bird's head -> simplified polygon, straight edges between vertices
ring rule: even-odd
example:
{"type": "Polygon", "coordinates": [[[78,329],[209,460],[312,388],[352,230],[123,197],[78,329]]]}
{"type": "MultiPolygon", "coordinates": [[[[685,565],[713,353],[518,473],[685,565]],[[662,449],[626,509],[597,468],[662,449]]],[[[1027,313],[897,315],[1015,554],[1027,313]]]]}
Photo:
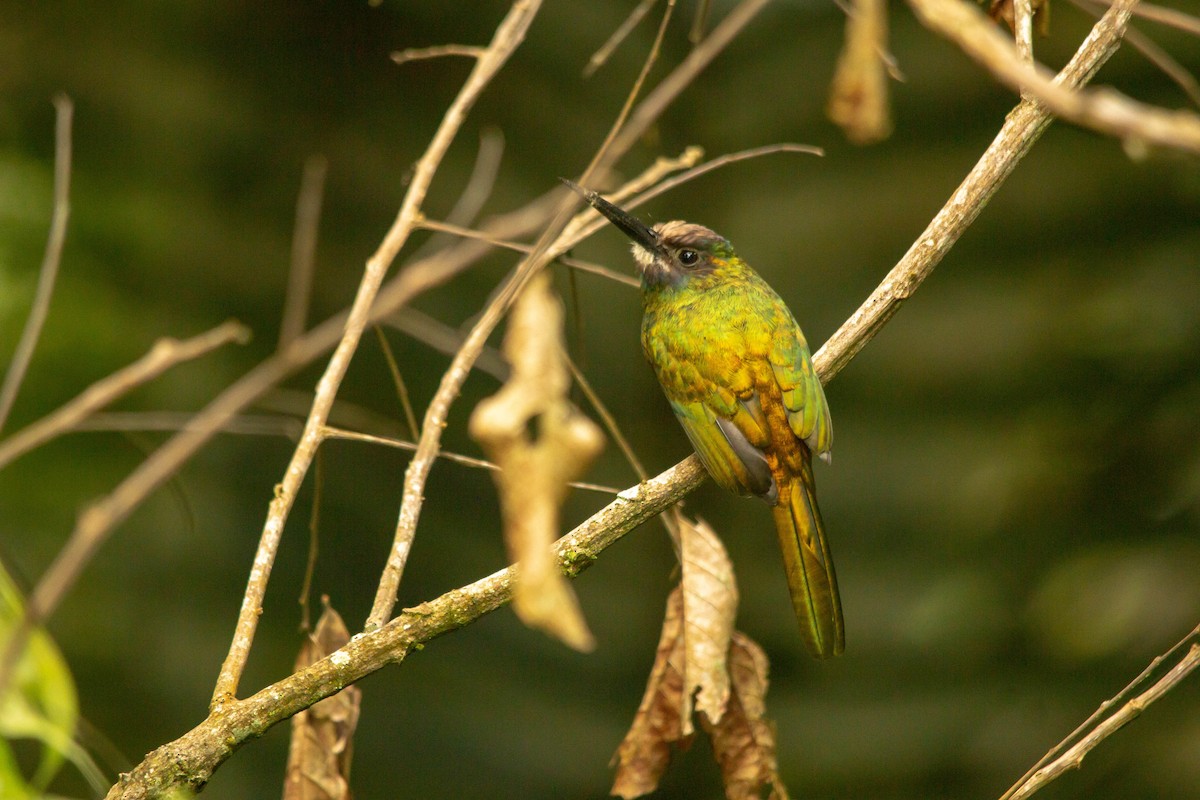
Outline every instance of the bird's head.
{"type": "Polygon", "coordinates": [[[667,286],[677,288],[690,283],[693,279],[711,276],[735,258],[731,245],[724,237],[701,225],[678,221],[662,222],[649,227],[624,210],[601,197],[598,193],[586,190],[565,179],[561,179],[631,239],[633,255],[646,287],[667,286]]]}

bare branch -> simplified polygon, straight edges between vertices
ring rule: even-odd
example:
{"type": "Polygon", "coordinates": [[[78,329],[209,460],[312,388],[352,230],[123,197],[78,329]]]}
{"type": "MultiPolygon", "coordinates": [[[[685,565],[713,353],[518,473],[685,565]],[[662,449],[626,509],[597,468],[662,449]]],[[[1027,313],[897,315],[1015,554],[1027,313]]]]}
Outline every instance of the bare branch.
{"type": "Polygon", "coordinates": [[[306,322],[315,269],[315,255],[327,166],[327,160],[319,155],[308,158],[305,163],[297,200],[290,267],[282,317],[280,325],[279,349],[283,348],[303,332],[306,322]]]}
{"type": "Polygon", "coordinates": [[[30,362],[48,312],[61,259],[69,215],[69,195],[72,151],[71,134],[73,104],[66,95],[57,95],[54,99],[56,114],[56,131],[54,197],[49,236],[40,271],[38,284],[28,317],[0,391],[0,430],[4,427],[30,362]]]}
{"type": "Polygon", "coordinates": [[[1121,697],[1146,678],[1164,660],[1189,640],[1200,635],[1199,627],[1167,653],[1155,659],[1147,669],[1119,695],[1103,704],[1081,728],[1102,717],[1086,735],[1059,756],[1050,760],[1052,756],[1080,732],[1079,728],[1049,753],[1013,787],[1008,790],[1000,800],[1025,800],[1070,769],[1078,769],[1086,755],[1104,740],[1137,717],[1143,711],[1177,685],[1200,665],[1200,644],[1193,643],[1178,663],[1148,689],[1125,703],[1114,713],[1104,718],[1105,712],[1119,701],[1121,697]]]}
{"type": "Polygon", "coordinates": [[[409,48],[402,51],[396,51],[389,55],[391,59],[395,64],[403,64],[413,61],[444,57],[466,57],[480,59],[485,56],[487,50],[483,47],[451,44],[421,48],[409,48]]]}
{"type": "Polygon", "coordinates": [[[479,95],[523,39],[540,5],[540,0],[517,0],[497,29],[486,51],[481,54],[459,93],[451,105],[417,166],[397,217],[376,253],[369,259],[347,319],[345,331],[318,385],[315,398],[300,442],[271,503],[229,651],[216,682],[211,703],[215,707],[234,696],[256,630],[263,597],[286,520],[320,442],[320,434],[375,303],[387,270],[412,232],[423,201],[439,164],[479,95]]]}
{"type": "Polygon", "coordinates": [[[169,338],[160,339],[142,358],[93,384],[75,398],[42,419],[32,424],[0,443],[0,470],[19,457],[59,435],[75,428],[94,411],[101,409],[135,388],[144,384],[176,365],[202,356],[221,346],[231,343],[247,343],[250,335],[249,330],[236,321],[229,321],[211,330],[183,341],[169,338]]]}
{"type": "MultiPolygon", "coordinates": [[[[915,291],[980,213],[988,201],[1053,119],[1051,113],[1037,101],[1023,100],[1007,117],[997,136],[951,197],[876,290],[834,334],[814,357],[814,364],[825,381],[836,375],[899,309],[900,305],[915,291]]],[[[1087,82],[1118,47],[1130,14],[1116,4],[1097,24],[1056,80],[1062,86],[1073,88],[1087,82]]]]}
{"type": "MultiPolygon", "coordinates": [[[[107,799],[139,800],[156,796],[175,786],[201,787],[242,742],[262,735],[268,728],[391,663],[400,663],[419,646],[466,625],[510,601],[515,583],[516,568],[510,567],[408,610],[381,628],[359,636],[329,656],[243,700],[232,700],[213,711],[205,721],[177,740],[156,749],[108,791],[107,799]]],[[[554,552],[564,572],[573,577],[591,565],[600,552],[698,486],[707,475],[695,456],[651,479],[628,490],[554,544],[554,552]]]]}
{"type": "MultiPolygon", "coordinates": [[[[961,0],[908,0],[923,24],[956,43],[968,54],[986,67],[1005,84],[1023,93],[1029,93],[1056,115],[1073,122],[1119,138],[1129,146],[1160,145],[1200,154],[1200,115],[1187,111],[1171,111],[1140,103],[1108,87],[1084,92],[1074,91],[1055,80],[1044,67],[1031,67],[1021,62],[1014,45],[973,6],[961,0]]],[[[1115,0],[1110,11],[1118,14],[1123,29],[1137,0],[1115,0]]]]}
{"type": "Polygon", "coordinates": [[[589,77],[605,64],[610,56],[628,36],[641,20],[646,16],[657,0],[641,0],[617,29],[611,34],[609,38],[590,58],[583,71],[583,77],[589,77]]]}

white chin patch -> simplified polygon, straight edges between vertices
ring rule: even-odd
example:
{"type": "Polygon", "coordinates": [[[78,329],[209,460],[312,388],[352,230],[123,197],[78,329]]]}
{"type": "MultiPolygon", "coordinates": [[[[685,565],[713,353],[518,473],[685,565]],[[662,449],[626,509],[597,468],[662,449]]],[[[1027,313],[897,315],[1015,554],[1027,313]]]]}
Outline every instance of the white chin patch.
{"type": "Polygon", "coordinates": [[[632,243],[631,248],[634,259],[640,271],[644,272],[649,269],[654,265],[655,259],[654,255],[638,243],[632,243]]]}

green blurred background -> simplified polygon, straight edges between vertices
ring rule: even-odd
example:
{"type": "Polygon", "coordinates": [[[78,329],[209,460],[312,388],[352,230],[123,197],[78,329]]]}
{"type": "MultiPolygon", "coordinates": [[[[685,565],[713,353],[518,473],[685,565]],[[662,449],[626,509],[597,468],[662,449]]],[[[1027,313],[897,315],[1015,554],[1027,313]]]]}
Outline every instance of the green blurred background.
{"type": "MultiPolygon", "coordinates": [[[[847,622],[847,655],[827,664],[806,657],[788,604],[767,509],[706,485],[686,503],[721,533],[735,561],[743,598],[738,624],[769,652],[781,771],[795,798],[995,798],[1059,739],[1200,620],[1200,172],[1196,160],[1167,153],[1132,162],[1113,140],[1055,124],[925,286],[828,390],[838,434],[834,467],[818,467],[822,504],[838,565],[847,622]]],[[[273,349],[281,313],[296,195],[305,158],[322,153],[330,163],[311,320],[326,318],[350,301],[363,265],[396,213],[410,170],[471,66],[462,58],[393,65],[390,51],[450,42],[486,44],[505,10],[504,3],[189,2],[0,3],[0,359],[9,359],[35,286],[51,205],[54,92],[76,101],[71,227],[49,321],[7,432],[27,424],[145,351],[158,335],[190,336],[234,316],[253,328],[255,341],[178,369],[119,404],[119,410],[195,410],[273,349]]],[[[697,220],[726,234],[789,302],[815,347],[834,331],[899,258],[991,140],[1015,98],[895,4],[892,47],[907,80],[893,87],[896,133],[879,147],[852,148],[822,115],[845,18],[830,2],[775,3],[695,83],[621,166],[627,176],[694,143],[716,154],[787,140],[824,146],[824,159],[781,154],[714,172],[645,206],[644,218],[697,220]]],[[[579,656],[498,612],[366,680],[352,782],[358,797],[602,798],[610,785],[609,761],[640,700],[675,562],[660,525],[648,524],[611,549],[575,584],[600,647],[579,656]]],[[[229,637],[266,508],[293,445],[287,437],[222,435],[114,534],[49,625],[75,673],[95,750],[110,769],[124,769],[201,721],[229,637]]],[[[582,169],[609,128],[654,33],[648,19],[594,79],[580,70],[634,2],[548,2],[516,56],[482,97],[444,163],[424,208],[433,219],[448,212],[469,176],[482,131],[502,131],[507,148],[487,214],[516,208],[582,169]]],[[[109,490],[165,436],[161,432],[71,434],[13,464],[0,479],[0,550],[28,583],[42,573],[86,502],[109,490]]],[[[324,448],[321,554],[314,583],[356,628],[365,617],[393,529],[406,455],[367,445],[334,441],[324,448]]],[[[636,291],[583,274],[572,309],[582,330],[574,353],[651,470],[669,467],[689,451],[639,352],[636,291]]],[[[1200,790],[1200,686],[1193,678],[1042,794],[1046,798],[1195,798],[1200,790]]],[[[410,606],[504,566],[490,476],[444,461],[436,466],[400,602],[410,606]]],[[[287,674],[295,654],[311,475],[286,535],[242,693],[287,674]]],[[[368,336],[354,362],[333,421],[399,434],[400,409],[377,341],[368,336]]],[[[273,797],[281,789],[288,730],[284,724],[230,758],[207,789],[213,797],[273,797]]],[[[499,253],[413,306],[455,327],[470,321],[515,259],[499,253]]],[[[1179,107],[1188,99],[1151,64],[1126,47],[1099,77],[1146,101],[1179,107]]],[[[719,776],[702,741],[672,764],[658,797],[721,797],[719,776]]],[[[449,359],[392,330],[389,336],[420,415],[449,359]]],[[[1075,7],[1059,2],[1039,56],[1061,66],[1091,24],[1075,7]]],[[[454,407],[444,445],[478,455],[464,428],[470,409],[499,384],[476,373],[454,407]]],[[[1140,27],[1195,72],[1200,66],[1195,37],[1145,23],[1140,27]]],[[[606,230],[575,254],[630,271],[624,239],[606,230]]],[[[655,77],[683,58],[693,4],[681,5],[655,77]]],[[[635,478],[611,445],[588,479],[625,487],[635,478]]],[[[606,500],[576,492],[564,524],[577,523],[606,500]]],[[[259,412],[301,414],[305,401],[276,394],[259,412]]],[[[320,363],[287,384],[310,393],[320,363]]]]}

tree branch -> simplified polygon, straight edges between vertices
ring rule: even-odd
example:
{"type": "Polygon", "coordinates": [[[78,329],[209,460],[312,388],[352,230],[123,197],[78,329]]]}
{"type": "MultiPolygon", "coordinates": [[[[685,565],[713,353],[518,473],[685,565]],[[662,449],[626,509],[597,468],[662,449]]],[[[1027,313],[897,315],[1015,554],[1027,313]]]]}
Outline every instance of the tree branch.
{"type": "MultiPolygon", "coordinates": [[[[359,636],[341,650],[246,699],[221,703],[199,727],[153,752],[109,792],[108,798],[146,798],[175,786],[199,788],[237,747],[289,716],[390,663],[400,663],[416,646],[464,626],[500,607],[511,598],[516,569],[512,566],[401,614],[380,628],[359,636]]],[[[823,382],[831,380],[877,332],[929,274],[1050,122],[1050,113],[1036,103],[1023,101],[1009,116],[999,135],[932,223],[886,279],[813,359],[823,382]]],[[[626,491],[553,546],[564,572],[572,577],[594,562],[598,554],[638,525],[672,505],[703,482],[706,473],[694,455],[656,477],[626,491]]],[[[1105,15],[1060,77],[1067,86],[1085,83],[1116,48],[1129,14],[1117,7],[1105,15]]],[[[545,254],[551,249],[545,241],[534,251],[545,254]]],[[[531,272],[538,260],[535,255],[525,264],[531,272]]],[[[469,358],[456,360],[457,367],[469,366],[469,358]]],[[[464,242],[462,246],[482,246],[477,242],[464,242]]]]}

